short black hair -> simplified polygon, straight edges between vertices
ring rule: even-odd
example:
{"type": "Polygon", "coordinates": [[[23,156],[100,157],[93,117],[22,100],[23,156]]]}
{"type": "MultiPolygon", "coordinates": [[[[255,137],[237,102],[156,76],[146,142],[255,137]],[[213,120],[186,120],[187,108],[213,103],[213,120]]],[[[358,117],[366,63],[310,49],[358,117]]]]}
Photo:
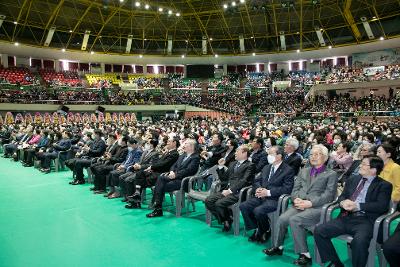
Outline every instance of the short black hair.
{"type": "Polygon", "coordinates": [[[157,139],[152,139],[148,142],[154,147],[152,148],[156,148],[158,146],[159,142],[157,139]]]}
{"type": "Polygon", "coordinates": [[[109,138],[117,139],[117,136],[114,134],[109,134],[108,137],[109,138]]]}
{"type": "Polygon", "coordinates": [[[384,163],[382,159],[376,156],[372,156],[368,157],[365,157],[369,159],[370,168],[372,169],[372,168],[376,169],[376,175],[378,176],[380,174],[384,167],[384,163]]]}
{"type": "Polygon", "coordinates": [[[178,137],[174,137],[173,136],[172,141],[176,143],[176,147],[177,149],[180,145],[180,142],[178,137]]]}
{"type": "Polygon", "coordinates": [[[347,151],[345,152],[349,152],[351,148],[351,144],[348,142],[343,142],[341,143],[342,147],[347,151]]]}
{"type": "Polygon", "coordinates": [[[233,149],[237,149],[238,145],[238,143],[236,139],[232,138],[231,137],[228,141],[230,142],[233,147],[233,149]]]}
{"type": "Polygon", "coordinates": [[[221,142],[225,139],[224,138],[222,133],[215,133],[215,136],[216,134],[218,138],[221,142]]]}
{"type": "Polygon", "coordinates": [[[131,144],[136,144],[139,142],[134,138],[129,138],[128,143],[131,144]]]}
{"type": "Polygon", "coordinates": [[[129,137],[125,136],[124,135],[121,139],[121,142],[123,142],[127,143],[129,139],[129,137]]]}
{"type": "Polygon", "coordinates": [[[97,129],[94,131],[94,134],[101,136],[99,137],[103,136],[103,132],[101,130],[97,129]]]}
{"type": "Polygon", "coordinates": [[[253,140],[257,142],[255,143],[258,143],[262,149],[264,146],[264,142],[263,138],[259,137],[255,137],[253,140]]]}

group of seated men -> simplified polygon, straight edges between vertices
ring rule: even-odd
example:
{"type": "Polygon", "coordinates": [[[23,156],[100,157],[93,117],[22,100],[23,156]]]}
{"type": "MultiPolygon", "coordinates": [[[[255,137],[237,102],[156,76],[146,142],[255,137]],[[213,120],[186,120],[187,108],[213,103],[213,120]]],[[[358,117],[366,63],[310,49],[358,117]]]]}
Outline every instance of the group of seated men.
{"type": "MultiPolygon", "coordinates": [[[[25,127],[3,128],[0,135],[3,146],[4,157],[11,157],[15,160],[21,159],[24,166],[32,166],[34,160],[40,161],[40,170],[45,173],[50,172],[51,163],[56,157],[74,172],[71,185],[85,184],[83,168],[90,170],[94,185],[91,189],[94,194],[103,194],[107,199],[121,198],[127,209],[140,209],[146,188],[153,188],[153,197],[151,203],[153,211],[145,216],[150,218],[163,216],[162,207],[165,193],[178,190],[183,186],[187,192],[187,184],[182,185],[183,179],[200,173],[205,183],[197,185],[197,190],[210,190],[210,194],[205,201],[206,208],[216,217],[224,232],[229,232],[233,222],[230,206],[239,201],[239,193],[243,188],[251,186],[250,198],[243,201],[239,207],[243,217],[246,230],[254,230],[248,241],[262,243],[272,238],[272,247],[262,250],[267,256],[283,255],[285,235],[290,225],[295,251],[300,256],[293,263],[300,266],[310,265],[312,261],[306,240],[307,230],[313,229],[314,237],[322,262],[328,262],[330,266],[343,266],[331,241],[335,237],[345,234],[352,235],[352,266],[366,266],[369,244],[372,237],[374,220],[389,211],[391,203],[400,201],[400,166],[393,161],[397,159],[397,149],[389,142],[382,142],[376,146],[375,140],[367,138],[357,145],[357,153],[352,153],[350,143],[340,138],[337,128],[332,131],[329,145],[313,140],[311,133],[303,133],[311,145],[299,138],[295,132],[291,133],[278,145],[272,132],[266,139],[257,131],[247,140],[228,133],[210,131],[206,142],[203,146],[199,144],[200,136],[193,132],[180,132],[175,129],[158,132],[147,125],[144,131],[135,131],[131,129],[97,128],[92,125],[73,128],[64,127],[52,128],[29,125],[25,127]],[[322,206],[334,201],[339,204],[341,209],[339,217],[319,225],[322,206]],[[269,214],[276,211],[279,197],[285,194],[290,195],[293,204],[280,215],[275,225],[270,225],[269,214]],[[218,178],[221,184],[220,189],[212,191],[210,185],[218,178]],[[210,177],[207,170],[215,166],[219,177],[210,177]],[[271,238],[272,226],[277,232],[271,238]],[[343,188],[338,196],[338,185],[343,188]]],[[[391,265],[395,266],[399,261],[399,231],[383,245],[385,255],[391,265]]]]}

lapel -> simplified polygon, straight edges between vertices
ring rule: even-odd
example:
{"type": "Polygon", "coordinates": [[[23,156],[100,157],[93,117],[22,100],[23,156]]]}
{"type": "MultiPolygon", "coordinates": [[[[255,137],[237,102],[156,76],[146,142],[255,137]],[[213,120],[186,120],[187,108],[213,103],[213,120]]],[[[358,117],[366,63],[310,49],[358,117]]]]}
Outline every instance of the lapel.
{"type": "Polygon", "coordinates": [[[155,150],[151,150],[151,151],[147,153],[143,159],[143,161],[145,161],[149,159],[151,156],[152,158],[152,156],[155,152],[155,150]]]}
{"type": "Polygon", "coordinates": [[[374,190],[376,190],[379,183],[378,177],[375,177],[371,183],[369,187],[367,192],[365,202],[369,201],[371,195],[374,190]]]}
{"type": "MultiPolygon", "coordinates": [[[[247,165],[245,164],[249,161],[247,160],[246,160],[241,164],[240,165],[238,169],[237,167],[236,173],[240,172],[242,169],[244,165],[247,165]]],[[[234,164],[236,165],[236,164],[238,161],[234,164]]]]}
{"type": "MultiPolygon", "coordinates": [[[[269,182],[270,182],[279,174],[280,174],[281,171],[282,173],[282,168],[281,168],[283,163],[284,162],[282,162],[278,169],[277,169],[273,175],[269,178],[269,182]]],[[[272,164],[270,168],[271,170],[272,166],[272,164]]]]}

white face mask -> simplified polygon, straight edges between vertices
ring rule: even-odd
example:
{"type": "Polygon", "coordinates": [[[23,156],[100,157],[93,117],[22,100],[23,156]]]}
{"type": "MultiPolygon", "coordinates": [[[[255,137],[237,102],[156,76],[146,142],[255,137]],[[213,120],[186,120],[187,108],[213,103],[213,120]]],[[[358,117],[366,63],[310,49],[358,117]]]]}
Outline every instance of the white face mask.
{"type": "Polygon", "coordinates": [[[273,164],[275,162],[276,158],[276,157],[272,155],[268,155],[267,157],[268,161],[269,164],[273,164]]]}
{"type": "Polygon", "coordinates": [[[147,151],[151,149],[152,147],[150,144],[146,143],[144,147],[144,150],[148,150],[147,151]]]}
{"type": "Polygon", "coordinates": [[[269,140],[266,141],[266,146],[267,148],[271,147],[271,141],[269,140]]]}
{"type": "Polygon", "coordinates": [[[364,140],[363,139],[362,144],[370,144],[370,142],[366,140],[364,140]]]}
{"type": "Polygon", "coordinates": [[[341,140],[339,139],[334,139],[334,144],[335,144],[337,145],[341,143],[341,140]]]}

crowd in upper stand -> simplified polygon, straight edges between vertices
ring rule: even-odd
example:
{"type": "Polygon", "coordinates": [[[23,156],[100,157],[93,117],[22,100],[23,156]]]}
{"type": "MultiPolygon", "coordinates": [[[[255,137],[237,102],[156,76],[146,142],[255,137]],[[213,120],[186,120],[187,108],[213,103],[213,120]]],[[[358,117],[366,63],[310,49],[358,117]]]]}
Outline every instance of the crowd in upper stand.
{"type": "MultiPolygon", "coordinates": [[[[83,169],[89,168],[93,181],[93,195],[102,195],[107,199],[121,199],[126,209],[140,209],[146,204],[143,197],[147,188],[152,188],[152,199],[149,205],[154,210],[145,216],[151,218],[163,216],[164,194],[178,191],[184,194],[190,190],[206,192],[205,206],[221,225],[223,232],[230,232],[233,223],[239,223],[228,207],[238,202],[246,231],[253,231],[248,242],[263,243],[271,239],[273,245],[262,252],[270,257],[282,255],[286,246],[293,246],[285,240],[286,231],[290,224],[294,249],[299,258],[293,262],[298,266],[309,266],[313,260],[307,244],[306,231],[310,227],[315,227],[313,234],[322,262],[332,262],[331,266],[343,266],[330,243],[331,229],[354,236],[352,247],[352,266],[365,267],[368,256],[368,244],[372,237],[373,223],[378,216],[394,211],[400,199],[400,172],[399,159],[400,133],[399,122],[393,119],[388,122],[371,121],[366,123],[338,122],[325,124],[322,120],[285,122],[230,120],[197,119],[152,122],[85,124],[73,123],[60,125],[46,124],[18,124],[2,125],[0,129],[0,143],[3,148],[3,157],[19,161],[26,167],[32,167],[35,162],[42,173],[50,173],[53,159],[64,163],[72,171],[70,184],[74,186],[86,183],[83,169]],[[322,206],[329,203],[340,205],[341,213],[338,218],[320,222],[322,206]],[[279,212],[273,226],[267,218],[277,209],[278,198],[286,194],[290,195],[292,204],[279,212]],[[188,183],[188,179],[195,175],[197,183],[188,183]],[[349,223],[352,230],[342,230],[349,223]]],[[[383,247],[385,255],[391,264],[398,264],[398,254],[388,253],[389,246],[386,242],[383,247]]],[[[186,199],[184,195],[175,201],[177,212],[186,199]]]]}

